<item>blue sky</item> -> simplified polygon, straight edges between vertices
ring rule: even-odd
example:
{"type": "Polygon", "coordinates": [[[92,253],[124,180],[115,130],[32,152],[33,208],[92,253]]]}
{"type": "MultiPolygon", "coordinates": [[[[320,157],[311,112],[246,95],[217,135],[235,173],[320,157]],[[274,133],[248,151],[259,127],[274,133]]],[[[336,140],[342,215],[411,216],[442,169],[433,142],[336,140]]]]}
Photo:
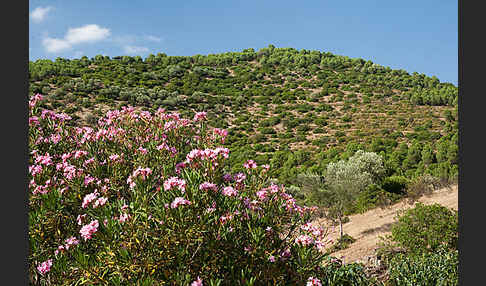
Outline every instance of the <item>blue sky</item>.
{"type": "Polygon", "coordinates": [[[169,55],[188,56],[198,54],[212,54],[253,48],[257,50],[272,44],[278,47],[325,51],[354,58],[363,58],[384,66],[438,77],[441,82],[458,83],[458,20],[457,1],[444,0],[408,1],[371,0],[339,1],[271,1],[267,0],[225,1],[172,1],[150,0],[122,1],[108,0],[29,0],[29,46],[30,60],[42,59],[93,57],[98,54],[112,56],[127,55],[138,55],[145,57],[150,54],[165,53],[169,55]]]}

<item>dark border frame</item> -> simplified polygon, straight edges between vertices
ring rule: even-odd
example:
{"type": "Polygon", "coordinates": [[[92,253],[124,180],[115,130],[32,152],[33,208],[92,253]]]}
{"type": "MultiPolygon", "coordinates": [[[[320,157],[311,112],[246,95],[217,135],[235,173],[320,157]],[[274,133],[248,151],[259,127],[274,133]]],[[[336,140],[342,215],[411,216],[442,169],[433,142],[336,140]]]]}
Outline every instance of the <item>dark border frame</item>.
{"type": "Polygon", "coordinates": [[[2,232],[4,265],[2,279],[2,284],[9,285],[28,285],[28,218],[28,104],[28,92],[29,24],[29,0],[9,1],[2,10],[3,42],[2,47],[8,50],[2,54],[8,65],[3,65],[3,71],[2,86],[7,89],[1,93],[4,99],[3,112],[1,112],[3,125],[2,147],[4,156],[1,165],[4,184],[1,191],[3,195],[2,216],[4,223],[2,232]]]}

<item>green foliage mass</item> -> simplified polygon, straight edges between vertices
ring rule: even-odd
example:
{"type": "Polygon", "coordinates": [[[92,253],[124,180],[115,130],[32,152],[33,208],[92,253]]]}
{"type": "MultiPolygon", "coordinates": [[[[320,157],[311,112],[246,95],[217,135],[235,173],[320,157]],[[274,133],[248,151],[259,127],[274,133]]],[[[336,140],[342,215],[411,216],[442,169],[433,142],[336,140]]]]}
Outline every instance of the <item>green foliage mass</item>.
{"type": "Polygon", "coordinates": [[[228,129],[229,135],[225,145],[233,151],[232,166],[241,166],[247,153],[258,155],[260,159],[269,158],[273,165],[269,175],[284,183],[291,183],[298,174],[308,171],[324,173],[329,163],[349,158],[351,150],[347,147],[360,145],[360,149],[376,153],[383,157],[387,176],[403,176],[409,179],[425,174],[452,179],[457,176],[458,147],[457,142],[457,87],[449,83],[442,83],[435,77],[393,69],[362,59],[336,55],[328,52],[278,48],[271,45],[257,51],[252,49],[218,54],[186,56],[169,56],[163,53],[152,54],[145,58],[125,56],[111,57],[98,55],[92,58],[68,59],[58,58],[54,61],[44,59],[29,63],[30,94],[41,93],[48,95],[44,106],[73,116],[73,125],[95,124],[100,116],[97,112],[128,105],[153,112],[160,107],[170,110],[179,110],[182,116],[191,116],[198,111],[208,111],[209,126],[228,129]]]}
{"type": "Polygon", "coordinates": [[[390,275],[387,285],[419,286],[436,285],[453,286],[458,285],[458,278],[459,274],[458,263],[459,265],[458,251],[457,250],[450,252],[444,251],[440,251],[436,253],[422,253],[421,255],[411,256],[400,254],[393,258],[392,262],[390,264],[390,275]]]}
{"type": "Polygon", "coordinates": [[[398,246],[405,248],[409,253],[433,252],[442,247],[449,249],[457,249],[458,233],[458,218],[457,211],[453,211],[445,207],[438,204],[426,205],[418,202],[415,208],[409,210],[399,216],[396,224],[392,226],[391,233],[392,240],[396,242],[398,246]]]}

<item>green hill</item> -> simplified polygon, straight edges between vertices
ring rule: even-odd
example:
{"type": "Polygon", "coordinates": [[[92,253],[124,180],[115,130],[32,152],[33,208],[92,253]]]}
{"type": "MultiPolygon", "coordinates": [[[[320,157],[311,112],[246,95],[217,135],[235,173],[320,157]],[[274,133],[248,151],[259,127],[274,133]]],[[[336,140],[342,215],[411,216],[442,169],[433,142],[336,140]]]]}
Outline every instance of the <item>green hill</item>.
{"type": "Polygon", "coordinates": [[[325,52],[270,47],[256,51],[252,49],[213,55],[169,56],[160,53],[146,58],[124,56],[111,58],[99,55],[93,58],[41,60],[29,63],[30,94],[41,93],[46,95],[45,107],[69,114],[74,118],[74,124],[96,124],[96,119],[109,109],[130,105],[146,110],[154,111],[159,108],[181,112],[183,116],[191,116],[197,111],[207,111],[210,126],[227,129],[229,134],[225,145],[231,149],[230,164],[236,172],[247,159],[254,159],[260,164],[271,162],[271,175],[285,183],[292,182],[297,174],[309,171],[321,173],[329,162],[350,157],[359,148],[383,155],[388,176],[401,175],[410,178],[427,173],[437,177],[452,178],[457,177],[458,141],[457,110],[458,88],[449,83],[441,83],[437,78],[384,67],[362,59],[354,59],[325,52]]]}

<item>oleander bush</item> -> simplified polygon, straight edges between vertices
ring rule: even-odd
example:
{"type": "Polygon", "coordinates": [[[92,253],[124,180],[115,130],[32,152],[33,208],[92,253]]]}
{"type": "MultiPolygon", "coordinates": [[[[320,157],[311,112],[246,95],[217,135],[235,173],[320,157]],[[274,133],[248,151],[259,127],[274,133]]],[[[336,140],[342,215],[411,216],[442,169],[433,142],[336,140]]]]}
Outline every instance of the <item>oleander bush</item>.
{"type": "Polygon", "coordinates": [[[37,94],[30,99],[29,136],[30,157],[29,162],[29,278],[33,285],[68,285],[79,284],[100,285],[202,285],[269,285],[320,285],[321,281],[364,281],[364,272],[336,266],[322,250],[328,245],[324,229],[312,226],[308,221],[316,208],[299,206],[283,186],[270,182],[268,176],[269,167],[248,159],[240,172],[230,173],[227,161],[230,156],[229,149],[221,147],[227,135],[226,130],[206,127],[206,112],[197,112],[192,119],[185,119],[175,112],[169,113],[160,108],[153,114],[128,107],[108,112],[99,119],[95,127],[76,127],[67,125],[71,117],[39,107],[43,97],[37,94]],[[339,277],[330,277],[340,272],[339,277]]]}

